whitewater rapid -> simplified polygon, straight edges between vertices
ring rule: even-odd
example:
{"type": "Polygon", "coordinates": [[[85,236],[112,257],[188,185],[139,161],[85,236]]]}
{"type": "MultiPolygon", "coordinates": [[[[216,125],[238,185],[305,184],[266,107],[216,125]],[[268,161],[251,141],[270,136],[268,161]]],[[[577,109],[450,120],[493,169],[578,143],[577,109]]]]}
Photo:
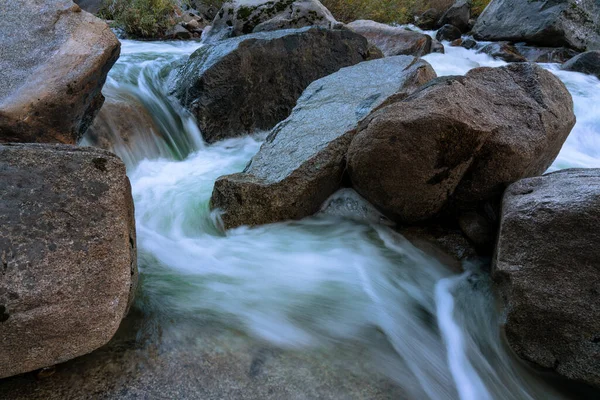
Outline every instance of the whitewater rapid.
{"type": "MultiPolygon", "coordinates": [[[[341,343],[354,346],[377,367],[377,374],[402,388],[409,399],[557,399],[565,397],[548,381],[528,369],[511,355],[501,340],[500,321],[484,260],[466,265],[463,275],[417,248],[387,227],[322,215],[297,221],[250,228],[242,227],[224,233],[218,226],[218,217],[208,209],[214,181],[220,176],[241,171],[260,147],[263,135],[230,139],[205,147],[192,119],[167,96],[176,67],[200,45],[194,42],[145,42],[123,41],[122,56],[110,73],[105,89],[106,95],[132,94],[144,104],[165,133],[158,153],[150,155],[140,149],[124,149],[116,152],[127,162],[135,205],[142,298],[138,306],[155,315],[177,316],[225,326],[282,349],[325,351],[341,343]]],[[[600,80],[577,73],[560,71],[556,65],[543,65],[564,81],[574,98],[577,124],[551,169],[600,166],[600,80]]],[[[424,57],[440,75],[463,74],[476,67],[506,64],[474,51],[446,46],[446,54],[431,54],[424,57]]],[[[335,350],[327,353],[329,362],[338,369],[335,350]]]]}

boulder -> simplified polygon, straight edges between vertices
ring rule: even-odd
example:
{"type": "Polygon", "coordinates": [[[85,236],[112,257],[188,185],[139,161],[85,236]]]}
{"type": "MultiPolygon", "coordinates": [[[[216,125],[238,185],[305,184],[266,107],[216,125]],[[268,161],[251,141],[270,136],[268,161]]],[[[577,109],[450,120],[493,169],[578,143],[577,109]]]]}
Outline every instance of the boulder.
{"type": "Polygon", "coordinates": [[[221,41],[213,45],[207,45],[194,52],[180,71],[174,93],[185,107],[195,116],[204,138],[209,142],[271,128],[289,115],[302,91],[313,81],[337,71],[341,68],[359,63],[369,57],[368,44],[364,37],[348,30],[331,30],[314,27],[306,27],[301,29],[259,33],[221,41]]]}
{"type": "Polygon", "coordinates": [[[216,17],[219,10],[216,6],[205,0],[184,0],[182,6],[182,8],[186,9],[190,9],[194,10],[205,19],[212,21],[216,17]]]}
{"type": "Polygon", "coordinates": [[[365,20],[358,20],[346,25],[347,28],[367,38],[370,44],[374,45],[382,51],[385,56],[408,55],[419,57],[431,53],[432,41],[430,36],[421,33],[410,31],[400,27],[395,27],[373,21],[365,20]]]}
{"type": "Polygon", "coordinates": [[[0,94],[0,142],[49,142],[76,143],[91,123],[104,101],[101,90],[109,70],[119,56],[120,44],[106,23],[81,9],[69,0],[12,0],[0,2],[0,94]]]}
{"type": "Polygon", "coordinates": [[[133,203],[124,164],[115,156],[103,150],[65,145],[12,144],[0,146],[0,176],[3,186],[0,196],[0,257],[3,267],[0,281],[0,378],[18,374],[53,365],[88,353],[104,345],[111,339],[132,302],[137,282],[136,242],[133,203]]]}
{"type": "Polygon", "coordinates": [[[480,16],[473,29],[474,36],[478,40],[494,41],[503,40],[514,42],[525,42],[536,45],[553,47],[566,46],[580,51],[600,49],[600,3],[596,0],[540,0],[534,1],[512,0],[492,0],[480,16]]]}
{"type": "Polygon", "coordinates": [[[431,53],[439,53],[443,54],[445,53],[445,49],[443,44],[437,40],[432,38],[431,53]]]}
{"type": "Polygon", "coordinates": [[[224,39],[253,33],[286,29],[300,28],[308,26],[319,26],[324,28],[331,29],[340,25],[328,10],[317,0],[232,0],[224,3],[212,23],[212,27],[203,34],[202,40],[207,43],[212,43],[224,39]]]}
{"type": "Polygon", "coordinates": [[[554,370],[565,377],[600,387],[600,371],[598,364],[600,353],[600,249],[596,244],[600,242],[600,169],[575,169],[561,171],[543,176],[522,180],[508,187],[504,196],[499,236],[493,266],[493,277],[499,288],[506,305],[506,336],[510,345],[519,356],[544,368],[554,370]]]}
{"type": "Polygon", "coordinates": [[[563,70],[579,72],[595,76],[600,80],[600,51],[589,51],[576,56],[571,59],[562,66],[563,70]]]}
{"type": "Polygon", "coordinates": [[[494,42],[486,45],[477,51],[479,53],[487,54],[494,58],[496,58],[508,62],[525,62],[528,60],[523,56],[519,52],[511,43],[507,42],[494,42]]]}
{"type": "Polygon", "coordinates": [[[442,16],[438,22],[438,26],[442,26],[448,24],[455,26],[459,30],[463,33],[469,32],[470,28],[469,21],[471,16],[471,12],[472,0],[457,0],[442,16]]]}
{"type": "MultiPolygon", "coordinates": [[[[165,32],[164,37],[169,39],[188,40],[193,38],[193,33],[181,24],[176,24],[165,32]]],[[[192,29],[190,25],[191,30],[192,29]]]]}
{"type": "Polygon", "coordinates": [[[471,70],[464,76],[443,77],[430,82],[408,98],[394,102],[374,112],[362,121],[348,151],[348,171],[354,189],[394,221],[412,223],[429,219],[446,210],[465,209],[500,196],[507,185],[519,179],[543,173],[555,159],[575,122],[572,98],[563,83],[551,73],[534,64],[517,63],[498,68],[479,68],[471,70]]]}
{"type": "Polygon", "coordinates": [[[460,46],[466,49],[474,49],[476,46],[477,48],[477,43],[475,40],[471,39],[466,39],[461,42],[460,46]]]}
{"type": "Polygon", "coordinates": [[[579,54],[577,51],[564,47],[560,47],[556,48],[552,47],[541,47],[531,46],[521,43],[514,45],[518,52],[530,62],[547,63],[563,63],[579,54]]]}
{"type": "Polygon", "coordinates": [[[80,8],[87,12],[94,14],[98,13],[102,7],[104,2],[104,0],[73,0],[80,8]]]}
{"type": "Polygon", "coordinates": [[[427,10],[421,15],[417,19],[415,25],[424,30],[433,30],[438,28],[442,25],[438,25],[438,22],[443,13],[435,8],[431,8],[427,10]]]}
{"type": "Polygon", "coordinates": [[[446,24],[439,29],[436,34],[436,39],[439,41],[453,41],[457,39],[461,38],[461,33],[459,29],[452,25],[446,24]]]}
{"type": "Polygon", "coordinates": [[[256,225],[291,219],[299,219],[314,214],[328,197],[340,188],[345,168],[345,156],[358,122],[376,108],[393,99],[403,97],[434,77],[435,73],[428,63],[410,56],[397,56],[365,62],[346,68],[312,83],[304,92],[290,116],[274,128],[257,154],[243,172],[219,178],[215,183],[210,206],[221,210],[224,227],[228,229],[242,225],[256,225]]]}

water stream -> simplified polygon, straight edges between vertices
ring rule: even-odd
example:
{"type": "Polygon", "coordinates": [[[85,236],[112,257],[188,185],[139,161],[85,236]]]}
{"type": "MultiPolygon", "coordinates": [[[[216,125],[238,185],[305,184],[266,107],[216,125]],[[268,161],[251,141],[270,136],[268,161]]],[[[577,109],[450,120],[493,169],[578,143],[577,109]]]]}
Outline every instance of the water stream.
{"type": "MultiPolygon", "coordinates": [[[[192,119],[166,96],[174,68],[200,45],[194,42],[123,42],[122,57],[111,72],[105,90],[107,96],[134,95],[151,113],[163,133],[153,140],[160,150],[151,154],[145,149],[115,149],[128,166],[135,201],[141,286],[135,312],[141,316],[135,341],[149,334],[152,345],[138,350],[145,361],[150,348],[157,353],[152,357],[170,359],[164,370],[154,370],[153,375],[168,375],[168,368],[179,370],[189,357],[201,354],[205,361],[207,351],[226,354],[255,380],[233,395],[231,390],[242,382],[231,368],[214,361],[179,384],[180,398],[304,398],[361,399],[383,398],[480,400],[491,399],[575,399],[577,395],[519,362],[505,346],[499,330],[499,319],[485,260],[466,264],[462,274],[420,250],[387,227],[321,215],[299,221],[221,232],[208,205],[215,178],[241,170],[261,146],[261,135],[228,140],[205,147],[192,119]],[[242,342],[263,349],[249,359],[236,357],[242,342]],[[175,359],[168,357],[184,342],[175,359]],[[210,379],[211,395],[204,391],[210,379]]],[[[551,64],[544,66],[559,76],[573,94],[578,122],[552,169],[600,166],[600,80],[581,74],[561,71],[551,64]]],[[[425,56],[439,75],[463,74],[473,67],[505,64],[473,51],[447,46],[447,53],[425,56]]],[[[174,388],[161,388],[174,394],[174,388]]]]}

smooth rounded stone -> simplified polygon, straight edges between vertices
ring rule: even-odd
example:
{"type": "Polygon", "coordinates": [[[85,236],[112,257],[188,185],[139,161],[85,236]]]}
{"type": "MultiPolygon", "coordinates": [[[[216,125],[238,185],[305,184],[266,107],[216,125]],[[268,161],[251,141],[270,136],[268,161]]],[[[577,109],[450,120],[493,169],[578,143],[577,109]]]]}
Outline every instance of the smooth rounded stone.
{"type": "Polygon", "coordinates": [[[555,47],[543,47],[529,46],[523,43],[519,43],[514,45],[518,52],[530,62],[547,63],[564,63],[580,53],[578,51],[563,47],[553,48],[555,47]]]}
{"type": "Polygon", "coordinates": [[[320,211],[315,215],[325,215],[354,220],[366,223],[394,226],[396,224],[386,217],[370,203],[351,188],[344,188],[339,190],[329,197],[323,204],[320,211]]]}
{"type": "Polygon", "coordinates": [[[527,62],[527,59],[522,55],[519,52],[511,43],[507,42],[494,42],[486,45],[477,51],[479,53],[487,54],[494,58],[502,60],[508,62],[527,62]]]}
{"type": "Polygon", "coordinates": [[[479,17],[473,29],[474,36],[476,40],[495,41],[504,40],[512,42],[525,42],[536,45],[552,47],[566,46],[580,51],[600,49],[600,2],[596,0],[544,0],[534,1],[512,0],[492,0],[479,17]]]}
{"type": "Polygon", "coordinates": [[[287,117],[305,88],[313,81],[335,72],[344,67],[356,64],[370,57],[367,40],[363,36],[347,30],[329,30],[316,27],[307,27],[301,29],[259,33],[221,41],[213,45],[204,46],[192,54],[187,62],[179,72],[174,92],[181,102],[195,117],[205,140],[210,142],[272,128],[287,117]]]}
{"type": "Polygon", "coordinates": [[[337,28],[339,24],[328,10],[317,0],[232,0],[224,3],[214,19],[211,27],[205,31],[202,37],[202,42],[211,43],[228,38],[254,33],[286,29],[302,28],[308,26],[317,26],[329,29],[337,28]]]}
{"type": "Polygon", "coordinates": [[[469,71],[466,76],[443,77],[432,81],[407,98],[382,107],[361,122],[349,148],[347,158],[349,175],[355,190],[393,220],[405,223],[412,223],[429,219],[448,209],[463,209],[500,196],[506,186],[519,179],[543,173],[554,160],[575,123],[572,98],[565,86],[557,77],[535,64],[517,63],[498,68],[479,68],[469,71]]]}
{"type": "Polygon", "coordinates": [[[576,56],[565,63],[562,67],[563,70],[579,72],[595,76],[600,80],[600,51],[589,51],[576,56]]]}
{"type": "Polygon", "coordinates": [[[443,44],[436,39],[432,39],[431,53],[438,53],[443,54],[445,53],[445,49],[443,44]]]}
{"type": "Polygon", "coordinates": [[[0,180],[4,184],[0,196],[0,257],[4,266],[0,282],[0,338],[0,378],[14,375],[57,364],[88,353],[106,344],[113,336],[132,302],[137,282],[136,238],[132,195],[124,164],[108,151],[64,145],[12,144],[0,146],[0,180]]]}
{"type": "Polygon", "coordinates": [[[361,63],[344,69],[312,83],[305,91],[290,116],[273,129],[258,153],[242,173],[221,177],[216,181],[211,200],[211,207],[221,210],[224,227],[228,229],[242,225],[257,225],[313,215],[327,198],[341,187],[345,166],[344,158],[358,122],[373,110],[394,99],[406,97],[424,83],[435,77],[435,72],[428,63],[410,56],[396,56],[361,63]]]}
{"type": "Polygon", "coordinates": [[[459,29],[463,33],[469,32],[470,28],[469,21],[471,16],[471,12],[472,0],[456,0],[454,4],[444,13],[438,22],[438,26],[442,26],[448,24],[452,25],[459,29]]]}
{"type": "Polygon", "coordinates": [[[119,56],[120,44],[106,23],[81,9],[69,0],[10,0],[0,2],[0,142],[45,142],[76,143],[87,129],[103,103],[102,88],[109,70],[119,56]]]}
{"type": "Polygon", "coordinates": [[[426,10],[422,15],[417,18],[415,25],[424,30],[433,30],[439,28],[438,22],[440,18],[443,14],[443,11],[438,10],[434,8],[429,8],[431,9],[426,10]]]}
{"type": "Polygon", "coordinates": [[[600,387],[600,370],[597,365],[600,358],[600,255],[600,229],[600,169],[571,169],[520,181],[510,186],[504,195],[500,228],[492,274],[506,303],[506,336],[510,345],[520,357],[572,379],[600,387]]]}
{"type": "Polygon", "coordinates": [[[431,53],[432,41],[430,36],[421,33],[410,31],[400,27],[395,27],[369,20],[358,20],[346,25],[347,28],[367,38],[370,44],[374,45],[382,51],[385,56],[408,55],[418,57],[431,53]]]}
{"type": "Polygon", "coordinates": [[[436,34],[436,39],[439,41],[452,41],[460,38],[461,37],[461,33],[459,29],[452,25],[446,24],[439,29],[436,34]]]}
{"type": "Polygon", "coordinates": [[[475,40],[471,39],[466,39],[461,42],[460,46],[468,50],[473,49],[477,46],[477,42],[475,40]]]}

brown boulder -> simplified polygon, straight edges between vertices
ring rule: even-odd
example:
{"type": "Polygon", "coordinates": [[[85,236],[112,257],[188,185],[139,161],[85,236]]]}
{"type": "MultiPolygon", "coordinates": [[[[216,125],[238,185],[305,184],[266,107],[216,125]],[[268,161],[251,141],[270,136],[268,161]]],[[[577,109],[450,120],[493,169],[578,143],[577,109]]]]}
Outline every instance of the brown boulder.
{"type": "Polygon", "coordinates": [[[0,254],[2,269],[0,281],[0,378],[18,374],[53,365],[90,352],[107,343],[113,336],[133,299],[137,278],[134,212],[130,186],[123,163],[115,156],[103,150],[62,145],[0,145],[0,180],[3,185],[0,195],[0,254]]]}
{"type": "Polygon", "coordinates": [[[506,303],[506,336],[510,345],[520,357],[554,371],[566,377],[600,387],[600,266],[597,262],[600,258],[600,195],[600,169],[576,169],[562,171],[539,177],[521,180],[507,188],[503,201],[501,222],[493,269],[493,276],[506,303]]]}
{"type": "Polygon", "coordinates": [[[575,122],[572,99],[564,84],[551,73],[534,64],[520,63],[498,68],[479,68],[472,70],[465,76],[443,77],[431,82],[409,97],[377,110],[361,123],[348,151],[348,164],[349,174],[355,189],[392,219],[404,222],[414,222],[429,219],[448,207],[463,208],[499,196],[507,185],[521,178],[541,174],[548,168],[557,155],[575,122]]]}
{"type": "Polygon", "coordinates": [[[76,143],[87,129],[104,101],[101,90],[109,70],[119,56],[120,43],[105,22],[82,10],[69,0],[12,0],[0,2],[0,98],[0,142],[49,142],[76,143]]]}
{"type": "Polygon", "coordinates": [[[428,35],[407,30],[399,27],[395,27],[369,20],[358,20],[346,25],[349,29],[367,38],[370,44],[374,45],[380,49],[385,56],[408,55],[419,57],[431,53],[432,47],[432,38],[428,35]]]}

